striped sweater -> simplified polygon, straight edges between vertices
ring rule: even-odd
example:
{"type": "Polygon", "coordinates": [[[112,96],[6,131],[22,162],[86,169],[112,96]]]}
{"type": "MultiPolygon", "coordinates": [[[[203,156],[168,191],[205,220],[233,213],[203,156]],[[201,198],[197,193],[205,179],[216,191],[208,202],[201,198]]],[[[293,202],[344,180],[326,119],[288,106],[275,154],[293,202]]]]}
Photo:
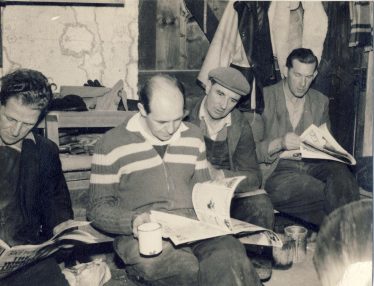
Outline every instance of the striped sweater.
{"type": "Polygon", "coordinates": [[[188,123],[182,122],[176,134],[171,138],[163,158],[161,158],[149,140],[142,135],[139,123],[139,114],[136,114],[119,126],[106,133],[96,145],[93,157],[89,193],[89,200],[87,212],[88,219],[92,221],[93,225],[106,232],[118,234],[132,234],[131,222],[134,216],[150,209],[155,209],[169,211],[175,211],[192,208],[192,188],[195,183],[210,180],[207,164],[204,140],[198,127],[188,123]]]}

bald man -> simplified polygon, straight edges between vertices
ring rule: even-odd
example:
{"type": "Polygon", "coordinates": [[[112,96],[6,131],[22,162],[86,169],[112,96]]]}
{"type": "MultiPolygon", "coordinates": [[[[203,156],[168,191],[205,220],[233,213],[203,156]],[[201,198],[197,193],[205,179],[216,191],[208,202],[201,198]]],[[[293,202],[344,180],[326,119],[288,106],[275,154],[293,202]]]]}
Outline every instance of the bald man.
{"type": "Polygon", "coordinates": [[[117,234],[113,248],[124,262],[129,276],[147,285],[261,285],[259,278],[247,256],[243,245],[235,238],[229,235],[196,242],[187,246],[175,247],[168,241],[163,241],[163,252],[156,257],[144,257],[138,253],[137,226],[150,221],[149,214],[150,210],[160,210],[192,218],[196,218],[192,203],[192,189],[195,183],[210,180],[206,157],[204,140],[199,128],[189,123],[183,122],[184,114],[184,90],[179,81],[167,75],[157,75],[147,81],[140,92],[139,112],[127,120],[121,125],[111,130],[97,143],[93,158],[89,197],[88,217],[96,227],[110,233],[117,234]]]}

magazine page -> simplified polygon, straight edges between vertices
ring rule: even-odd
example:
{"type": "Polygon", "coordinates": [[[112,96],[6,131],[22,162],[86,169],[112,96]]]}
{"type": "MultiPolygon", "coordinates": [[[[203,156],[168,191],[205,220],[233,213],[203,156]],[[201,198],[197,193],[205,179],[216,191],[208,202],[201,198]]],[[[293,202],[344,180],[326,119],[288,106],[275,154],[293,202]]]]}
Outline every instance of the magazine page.
{"type": "Polygon", "coordinates": [[[14,271],[34,261],[45,257],[57,251],[58,250],[52,241],[48,241],[40,245],[22,245],[13,247],[3,252],[0,258],[0,279],[8,275],[14,271]]]}
{"type": "Polygon", "coordinates": [[[276,233],[268,229],[252,224],[232,218],[233,232],[235,234],[241,234],[239,239],[242,243],[249,244],[269,246],[282,247],[283,243],[279,237],[276,233]]]}
{"type": "Polygon", "coordinates": [[[69,220],[56,227],[56,233],[50,240],[38,245],[18,245],[10,248],[6,243],[1,240],[0,245],[0,268],[0,278],[4,277],[16,270],[32,262],[49,256],[63,247],[70,247],[74,246],[76,242],[85,243],[93,243],[100,242],[96,237],[84,231],[78,229],[78,227],[90,224],[90,222],[84,221],[77,221],[69,220]],[[75,243],[71,242],[75,240],[75,243]]]}
{"type": "Polygon", "coordinates": [[[60,236],[64,233],[73,229],[77,229],[77,228],[86,226],[90,224],[92,222],[86,221],[80,221],[72,220],[68,220],[66,221],[61,223],[54,228],[54,232],[56,234],[50,239],[53,240],[60,236]]]}
{"type": "Polygon", "coordinates": [[[211,181],[195,184],[193,191],[192,198],[193,205],[197,216],[200,221],[209,224],[217,226],[228,231],[232,231],[233,227],[231,223],[230,208],[233,195],[236,188],[241,181],[247,177],[244,176],[238,176],[236,177],[226,178],[216,181],[211,181]]]}
{"type": "Polygon", "coordinates": [[[281,247],[284,245],[283,244],[279,237],[274,232],[268,231],[262,231],[262,232],[247,234],[244,236],[239,237],[239,240],[244,244],[260,245],[265,246],[281,247]]]}
{"type": "Polygon", "coordinates": [[[200,240],[232,233],[230,231],[196,220],[173,214],[157,211],[151,210],[151,221],[160,223],[162,226],[163,237],[168,238],[176,245],[200,240]]]}
{"type": "Polygon", "coordinates": [[[322,159],[333,160],[352,165],[356,164],[356,160],[347,151],[343,149],[333,137],[330,133],[328,129],[326,123],[318,127],[312,124],[308,129],[304,131],[300,138],[302,142],[300,147],[301,153],[303,158],[309,158],[322,159]]]}

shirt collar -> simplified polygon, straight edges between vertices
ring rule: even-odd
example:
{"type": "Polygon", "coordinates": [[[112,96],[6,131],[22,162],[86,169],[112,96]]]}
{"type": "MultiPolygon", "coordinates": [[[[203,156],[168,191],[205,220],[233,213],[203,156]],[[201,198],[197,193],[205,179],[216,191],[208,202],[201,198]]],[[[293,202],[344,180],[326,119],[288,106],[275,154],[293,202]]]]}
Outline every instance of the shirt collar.
{"type": "Polygon", "coordinates": [[[15,144],[8,145],[3,143],[1,139],[0,140],[0,146],[6,146],[10,148],[12,148],[20,152],[22,151],[22,142],[26,139],[28,139],[35,143],[36,143],[34,134],[31,132],[29,132],[24,138],[15,144]]]}
{"type": "Polygon", "coordinates": [[[199,111],[199,119],[205,123],[207,128],[208,133],[208,137],[215,138],[218,133],[226,127],[231,126],[231,112],[225,117],[221,119],[215,121],[216,124],[212,125],[210,120],[205,120],[205,119],[210,117],[207,110],[205,106],[206,99],[207,97],[205,96],[201,103],[201,105],[199,111]]]}
{"type": "Polygon", "coordinates": [[[138,111],[132,118],[131,117],[127,124],[126,129],[132,132],[138,132],[152,145],[168,145],[177,140],[181,137],[182,132],[187,130],[188,128],[182,121],[178,129],[172,136],[170,139],[163,141],[151,135],[146,131],[144,129],[141,123],[141,115],[138,111]]]}

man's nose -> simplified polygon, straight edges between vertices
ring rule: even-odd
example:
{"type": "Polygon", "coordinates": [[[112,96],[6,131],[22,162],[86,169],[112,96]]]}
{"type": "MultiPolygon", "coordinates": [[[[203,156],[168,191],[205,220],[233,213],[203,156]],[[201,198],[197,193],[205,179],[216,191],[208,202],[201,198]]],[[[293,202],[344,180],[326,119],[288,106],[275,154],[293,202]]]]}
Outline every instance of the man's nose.
{"type": "Polygon", "coordinates": [[[226,109],[227,107],[228,102],[228,98],[224,97],[223,97],[221,101],[220,105],[222,109],[226,109]]]}
{"type": "Polygon", "coordinates": [[[302,77],[301,82],[301,86],[304,87],[305,87],[307,79],[304,77],[302,77]]]}
{"type": "Polygon", "coordinates": [[[23,122],[22,124],[22,122],[18,122],[14,125],[16,126],[13,126],[12,131],[12,135],[15,137],[19,136],[19,135],[21,131],[23,122]]]}
{"type": "Polygon", "coordinates": [[[173,134],[174,132],[174,126],[173,122],[169,122],[167,125],[167,131],[169,134],[173,134]]]}

